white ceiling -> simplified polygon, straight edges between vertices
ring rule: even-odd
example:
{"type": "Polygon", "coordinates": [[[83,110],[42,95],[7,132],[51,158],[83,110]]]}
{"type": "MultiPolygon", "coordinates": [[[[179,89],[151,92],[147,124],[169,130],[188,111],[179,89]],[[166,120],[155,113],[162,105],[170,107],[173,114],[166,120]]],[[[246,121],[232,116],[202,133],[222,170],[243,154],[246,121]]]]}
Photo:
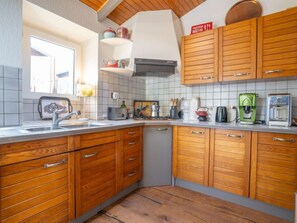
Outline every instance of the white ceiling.
{"type": "Polygon", "coordinates": [[[25,0],[23,2],[23,24],[27,26],[32,27],[37,29],[48,33],[53,34],[67,40],[73,41],[77,43],[82,43],[92,38],[98,34],[92,31],[70,21],[53,13],[31,3],[25,0]]]}

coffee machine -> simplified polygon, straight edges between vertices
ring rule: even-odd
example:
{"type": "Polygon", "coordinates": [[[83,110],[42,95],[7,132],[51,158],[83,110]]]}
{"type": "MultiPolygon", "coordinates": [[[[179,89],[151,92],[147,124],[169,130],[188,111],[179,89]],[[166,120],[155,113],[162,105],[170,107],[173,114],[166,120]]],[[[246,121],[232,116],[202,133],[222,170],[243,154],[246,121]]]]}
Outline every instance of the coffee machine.
{"type": "Polygon", "coordinates": [[[270,126],[282,126],[286,127],[291,126],[292,118],[292,97],[289,93],[285,93],[283,94],[269,94],[267,98],[267,102],[266,107],[267,110],[266,115],[266,124],[270,126]]]}
{"type": "Polygon", "coordinates": [[[256,119],[256,93],[244,93],[239,95],[239,111],[240,123],[245,124],[254,124],[256,119]]]}

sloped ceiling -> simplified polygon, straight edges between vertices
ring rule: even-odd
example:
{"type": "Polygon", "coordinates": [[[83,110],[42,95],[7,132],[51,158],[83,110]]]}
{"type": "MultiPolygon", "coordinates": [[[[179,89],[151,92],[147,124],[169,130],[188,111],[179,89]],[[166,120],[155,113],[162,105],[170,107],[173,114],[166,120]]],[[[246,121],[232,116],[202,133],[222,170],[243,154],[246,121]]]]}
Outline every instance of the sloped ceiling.
{"type": "MultiPolygon", "coordinates": [[[[120,25],[137,13],[141,11],[161,10],[170,9],[179,17],[184,15],[205,1],[206,0],[161,0],[163,1],[157,0],[123,0],[120,4],[115,7],[107,16],[107,18],[120,25]]],[[[107,2],[113,0],[79,0],[82,2],[92,8],[98,12],[102,9],[107,2]]]]}

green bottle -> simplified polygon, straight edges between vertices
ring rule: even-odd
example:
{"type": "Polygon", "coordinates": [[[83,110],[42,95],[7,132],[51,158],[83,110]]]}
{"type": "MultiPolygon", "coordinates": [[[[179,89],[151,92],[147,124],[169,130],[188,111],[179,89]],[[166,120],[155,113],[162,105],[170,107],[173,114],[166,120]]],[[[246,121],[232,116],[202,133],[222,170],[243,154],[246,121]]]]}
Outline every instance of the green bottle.
{"type": "Polygon", "coordinates": [[[123,109],[127,109],[126,104],[125,106],[125,101],[122,101],[121,109],[122,108],[123,109]]]}

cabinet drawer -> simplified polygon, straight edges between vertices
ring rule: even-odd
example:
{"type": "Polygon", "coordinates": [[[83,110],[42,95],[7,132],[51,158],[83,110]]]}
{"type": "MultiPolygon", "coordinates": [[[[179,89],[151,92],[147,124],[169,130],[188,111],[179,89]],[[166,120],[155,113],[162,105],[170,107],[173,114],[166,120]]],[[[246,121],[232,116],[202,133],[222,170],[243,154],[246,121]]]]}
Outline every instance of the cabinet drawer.
{"type": "Polygon", "coordinates": [[[80,136],[80,148],[86,148],[94,146],[96,146],[108,143],[114,142],[117,140],[116,137],[116,131],[107,131],[103,132],[93,133],[88,134],[84,134],[80,136]]]}
{"type": "Polygon", "coordinates": [[[0,166],[31,160],[44,157],[53,155],[63,153],[68,151],[68,137],[58,137],[60,138],[55,138],[39,140],[9,144],[0,145],[0,166]]]}
{"type": "Polygon", "coordinates": [[[63,154],[10,165],[4,166],[0,168],[1,181],[0,194],[0,208],[1,206],[0,222],[29,222],[36,221],[40,222],[48,217],[58,220],[64,219],[66,223],[69,221],[70,205],[69,201],[70,197],[69,184],[69,177],[68,175],[69,167],[68,163],[70,163],[68,154],[63,154]]]}
{"type": "Polygon", "coordinates": [[[141,132],[141,128],[140,130],[141,127],[135,127],[131,128],[127,128],[123,130],[123,138],[125,139],[129,139],[137,137],[139,137],[141,132]]]}
{"type": "Polygon", "coordinates": [[[124,173],[125,171],[125,170],[129,169],[133,166],[134,167],[138,166],[140,163],[139,154],[139,150],[137,149],[138,150],[133,150],[126,152],[124,152],[124,173]]]}
{"type": "Polygon", "coordinates": [[[215,132],[216,141],[225,141],[228,145],[228,143],[231,144],[238,142],[239,143],[245,143],[247,135],[250,137],[250,132],[245,131],[231,130],[220,129],[216,129],[215,132]]]}
{"type": "Polygon", "coordinates": [[[123,183],[124,187],[130,186],[131,185],[135,183],[139,180],[140,180],[141,175],[139,165],[135,166],[131,166],[131,168],[128,168],[124,170],[124,181],[123,183]]]}
{"type": "Polygon", "coordinates": [[[259,144],[264,144],[268,145],[281,146],[293,147],[297,147],[297,135],[289,134],[270,133],[269,133],[262,132],[258,133],[258,140],[259,144]]]}
{"type": "Polygon", "coordinates": [[[125,139],[123,143],[124,149],[125,150],[127,150],[135,148],[139,148],[140,144],[140,142],[139,137],[135,137],[133,138],[125,139]]]}
{"type": "Polygon", "coordinates": [[[205,128],[187,127],[178,127],[178,137],[186,141],[188,140],[189,141],[193,142],[197,142],[201,143],[206,141],[203,140],[206,138],[206,130],[205,128]]]}

